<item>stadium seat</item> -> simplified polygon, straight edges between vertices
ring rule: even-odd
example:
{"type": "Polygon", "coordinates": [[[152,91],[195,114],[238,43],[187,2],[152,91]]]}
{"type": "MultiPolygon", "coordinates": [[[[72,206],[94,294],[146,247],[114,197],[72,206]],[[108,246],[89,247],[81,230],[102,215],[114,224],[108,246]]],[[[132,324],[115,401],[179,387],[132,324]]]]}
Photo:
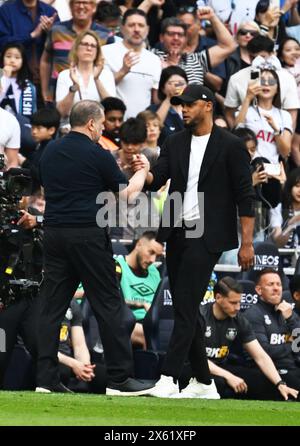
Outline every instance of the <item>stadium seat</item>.
{"type": "Polygon", "coordinates": [[[166,275],[162,280],[160,285],[156,292],[151,306],[145,317],[143,325],[147,348],[156,352],[165,352],[167,349],[174,324],[172,299],[169,287],[169,280],[166,275]]]}
{"type": "MultiPolygon", "coordinates": [[[[85,299],[82,305],[83,323],[83,327],[86,339],[87,345],[90,351],[94,350],[101,354],[102,344],[99,332],[98,325],[96,318],[88,300],[89,299],[85,299]]],[[[124,302],[123,309],[123,319],[125,322],[126,330],[130,336],[133,330],[135,324],[135,320],[134,316],[132,312],[124,302]]]]}
{"type": "Polygon", "coordinates": [[[267,268],[272,268],[279,272],[282,280],[283,289],[288,289],[289,282],[287,277],[284,275],[282,259],[280,256],[278,249],[275,244],[268,241],[266,242],[258,242],[254,244],[255,258],[255,263],[254,267],[250,270],[246,272],[242,273],[242,279],[246,279],[255,282],[259,272],[267,268]]]}
{"type": "Polygon", "coordinates": [[[289,303],[294,305],[294,303],[295,303],[293,299],[290,291],[288,290],[284,290],[282,294],[282,299],[289,303]]]}
{"type": "Polygon", "coordinates": [[[23,345],[16,344],[13,350],[8,367],[5,374],[3,386],[4,390],[18,391],[19,390],[33,390],[35,387],[35,381],[33,368],[33,364],[31,356],[23,345]]]}
{"type": "Polygon", "coordinates": [[[240,311],[244,311],[252,306],[252,305],[257,303],[258,296],[255,290],[255,284],[254,282],[250,280],[243,279],[237,281],[242,285],[243,289],[243,291],[241,299],[241,306],[240,311]]]}
{"type": "Polygon", "coordinates": [[[112,246],[113,254],[114,258],[118,256],[118,255],[122,255],[124,256],[128,255],[128,250],[126,246],[119,241],[117,239],[116,241],[112,241],[112,246]]]}
{"type": "Polygon", "coordinates": [[[299,275],[300,273],[300,256],[299,256],[296,263],[295,267],[295,271],[294,273],[295,275],[299,275]]]}

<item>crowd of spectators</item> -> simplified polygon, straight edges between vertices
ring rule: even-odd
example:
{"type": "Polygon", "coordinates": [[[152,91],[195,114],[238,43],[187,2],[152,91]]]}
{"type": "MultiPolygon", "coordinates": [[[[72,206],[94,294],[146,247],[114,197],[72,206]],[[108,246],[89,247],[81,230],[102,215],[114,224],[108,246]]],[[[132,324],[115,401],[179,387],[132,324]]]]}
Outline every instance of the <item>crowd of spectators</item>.
{"type": "MultiPolygon", "coordinates": [[[[70,129],[69,116],[73,105],[84,99],[96,100],[103,105],[105,117],[103,134],[99,137],[99,144],[111,153],[128,180],[133,174],[131,163],[140,152],[154,165],[166,138],[184,128],[181,105],[171,105],[171,98],[180,94],[189,83],[199,83],[207,86],[216,94],[215,125],[220,125],[241,138],[247,147],[257,203],[256,210],[255,240],[270,240],[279,247],[298,248],[300,244],[300,22],[300,2],[296,0],[262,0],[244,1],[206,0],[201,7],[193,0],[0,0],[0,153],[5,155],[6,169],[20,167],[30,168],[33,176],[32,202],[44,197],[38,178],[39,161],[49,140],[67,135],[70,129]]],[[[141,237],[144,231],[157,230],[168,183],[155,196],[149,194],[143,212],[152,214],[148,225],[139,228],[136,206],[125,208],[126,215],[119,214],[117,219],[128,223],[112,230],[113,238],[141,239],[127,259],[119,256],[120,281],[127,293],[130,286],[125,284],[125,273],[133,278],[140,260],[139,253],[155,242],[141,237]]],[[[70,362],[60,355],[60,362],[80,374],[94,376],[94,368],[80,369],[80,355],[70,362]]],[[[146,348],[139,315],[133,337],[134,343],[146,348]]],[[[245,386],[231,376],[228,382],[232,389],[245,386]]],[[[251,334],[243,339],[246,344],[254,340],[251,334]]],[[[125,296],[126,302],[135,299],[131,296],[125,296]]],[[[154,246],[158,253],[160,246],[154,246]]]]}

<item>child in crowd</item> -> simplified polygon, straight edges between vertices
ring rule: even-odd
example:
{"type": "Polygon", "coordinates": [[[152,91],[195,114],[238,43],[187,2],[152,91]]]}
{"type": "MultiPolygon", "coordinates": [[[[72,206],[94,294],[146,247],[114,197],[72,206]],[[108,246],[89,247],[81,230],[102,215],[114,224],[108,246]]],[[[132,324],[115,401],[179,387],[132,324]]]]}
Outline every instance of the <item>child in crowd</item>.
{"type": "Polygon", "coordinates": [[[147,136],[145,144],[145,148],[153,149],[155,154],[159,157],[160,149],[158,143],[158,139],[159,139],[162,127],[161,121],[157,113],[153,112],[149,110],[144,111],[139,113],[136,117],[143,119],[146,125],[147,131],[147,136]]]}
{"type": "Polygon", "coordinates": [[[0,83],[0,106],[5,109],[19,115],[30,117],[36,110],[36,88],[30,80],[30,74],[25,53],[23,46],[17,43],[9,43],[4,48],[1,54],[0,65],[2,69],[0,83]]]}
{"type": "Polygon", "coordinates": [[[34,113],[31,118],[31,132],[33,138],[37,144],[36,148],[31,157],[29,161],[29,165],[32,173],[33,181],[33,192],[35,192],[39,187],[38,168],[39,162],[47,144],[55,137],[60,124],[60,115],[58,111],[54,108],[43,108],[34,113]]]}
{"type": "Polygon", "coordinates": [[[26,157],[34,148],[35,144],[31,136],[30,129],[30,116],[37,110],[37,104],[36,89],[31,80],[31,76],[27,61],[24,47],[18,43],[9,43],[2,49],[0,60],[0,107],[15,115],[20,125],[21,132],[20,153],[26,157]]]}

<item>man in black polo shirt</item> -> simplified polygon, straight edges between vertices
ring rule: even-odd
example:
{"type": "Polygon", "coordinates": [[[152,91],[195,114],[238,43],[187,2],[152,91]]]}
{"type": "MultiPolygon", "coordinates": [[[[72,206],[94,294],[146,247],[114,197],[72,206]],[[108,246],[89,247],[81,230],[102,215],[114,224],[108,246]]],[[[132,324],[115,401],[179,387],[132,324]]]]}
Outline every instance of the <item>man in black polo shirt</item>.
{"type": "Polygon", "coordinates": [[[298,336],[300,325],[300,318],[293,309],[292,305],[285,301],[282,296],[282,284],[280,275],[275,269],[267,268],[260,272],[256,280],[256,285],[255,290],[259,297],[256,305],[252,305],[244,314],[247,319],[251,324],[258,340],[264,349],[271,357],[283,380],[296,389],[300,390],[300,369],[297,363],[297,355],[299,352],[297,346],[297,341],[293,343],[294,337],[298,336]]]}
{"type": "Polygon", "coordinates": [[[122,320],[122,304],[115,274],[115,269],[110,240],[104,222],[96,221],[96,215],[99,208],[99,193],[108,191],[119,192],[120,197],[126,199],[142,189],[149,167],[148,161],[143,158],[143,167],[130,179],[129,184],[110,153],[96,144],[101,134],[104,119],[102,108],[97,102],[86,100],[76,104],[71,111],[70,120],[72,131],[63,138],[49,143],[39,164],[41,181],[45,191],[46,205],[44,220],[45,279],[41,302],[41,311],[39,327],[39,352],[37,380],[37,392],[66,391],[59,380],[57,363],[58,337],[61,321],[80,282],[82,282],[87,297],[95,314],[104,348],[108,376],[107,395],[137,395],[144,394],[150,386],[131,378],[132,374],[132,354],[130,348],[130,341],[122,320]]]}
{"type": "Polygon", "coordinates": [[[230,277],[224,277],[217,282],[214,288],[215,302],[201,306],[200,311],[206,322],[206,349],[210,372],[215,378],[218,391],[222,397],[245,397],[255,399],[279,399],[280,395],[287,400],[289,396],[297,397],[298,391],[290,388],[283,382],[270,357],[263,349],[259,343],[249,323],[239,311],[242,289],[240,284],[230,277]],[[239,341],[260,369],[250,368],[245,365],[234,365],[230,364],[228,357],[239,341]]]}

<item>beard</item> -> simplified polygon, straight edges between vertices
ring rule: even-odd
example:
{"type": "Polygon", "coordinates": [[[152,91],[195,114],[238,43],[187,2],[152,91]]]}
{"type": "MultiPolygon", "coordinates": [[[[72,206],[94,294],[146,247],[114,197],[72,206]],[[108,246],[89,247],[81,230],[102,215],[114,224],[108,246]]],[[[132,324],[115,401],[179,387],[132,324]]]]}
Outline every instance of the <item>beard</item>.
{"type": "Polygon", "coordinates": [[[196,123],[193,121],[188,122],[190,123],[184,122],[184,126],[185,128],[190,130],[193,131],[196,127],[196,123]]]}

